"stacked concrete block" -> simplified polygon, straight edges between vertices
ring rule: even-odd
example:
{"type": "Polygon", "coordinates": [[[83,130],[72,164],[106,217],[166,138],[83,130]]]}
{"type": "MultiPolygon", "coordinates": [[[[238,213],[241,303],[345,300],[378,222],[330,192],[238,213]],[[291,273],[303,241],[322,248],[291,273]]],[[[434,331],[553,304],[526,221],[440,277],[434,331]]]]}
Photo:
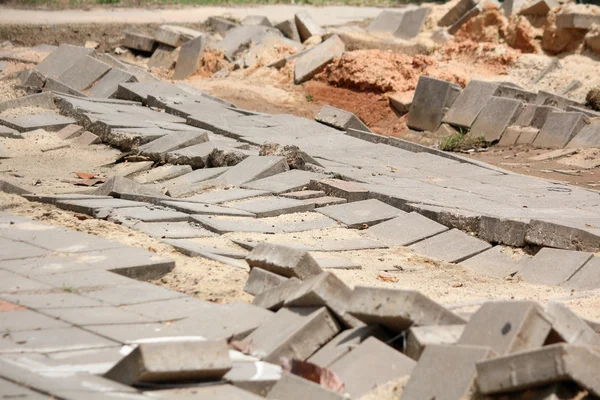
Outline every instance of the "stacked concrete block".
{"type": "Polygon", "coordinates": [[[461,89],[458,85],[448,82],[424,76],[420,76],[413,100],[408,115],[407,126],[412,129],[434,132],[438,129],[446,113],[453,105],[461,93],[461,89]]]}

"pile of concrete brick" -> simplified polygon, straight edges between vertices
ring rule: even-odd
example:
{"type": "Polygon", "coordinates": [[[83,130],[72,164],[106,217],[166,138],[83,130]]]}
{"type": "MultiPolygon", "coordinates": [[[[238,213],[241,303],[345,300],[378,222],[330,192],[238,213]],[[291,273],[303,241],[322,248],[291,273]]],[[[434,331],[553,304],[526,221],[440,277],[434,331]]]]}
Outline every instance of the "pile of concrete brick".
{"type": "Polygon", "coordinates": [[[448,132],[466,131],[473,137],[482,137],[486,142],[506,146],[517,144],[529,144],[541,148],[575,148],[600,147],[600,120],[596,120],[600,113],[586,108],[582,104],[559,95],[543,91],[533,92],[525,90],[513,84],[472,80],[463,90],[456,84],[423,76],[419,80],[416,91],[409,110],[407,124],[409,128],[417,130],[435,132],[439,129],[448,132]]]}

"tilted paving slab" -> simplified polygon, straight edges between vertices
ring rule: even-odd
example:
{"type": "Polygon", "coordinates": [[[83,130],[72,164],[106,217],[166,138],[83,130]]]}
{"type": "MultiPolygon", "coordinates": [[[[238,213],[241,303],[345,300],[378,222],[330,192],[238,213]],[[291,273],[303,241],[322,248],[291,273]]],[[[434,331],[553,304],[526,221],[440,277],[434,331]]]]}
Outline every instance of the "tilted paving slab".
{"type": "Polygon", "coordinates": [[[301,200],[308,200],[323,197],[325,196],[325,192],[318,190],[301,190],[299,191],[289,192],[280,194],[281,197],[291,198],[301,200]]]}
{"type": "Polygon", "coordinates": [[[501,355],[533,349],[543,345],[551,329],[552,320],[537,303],[530,301],[497,301],[484,303],[470,318],[457,344],[463,345],[486,346],[490,347],[497,355],[501,355]]]}
{"type": "Polygon", "coordinates": [[[294,74],[294,83],[299,84],[310,79],[335,58],[341,56],[345,49],[344,43],[341,40],[337,35],[334,35],[311,49],[296,59],[294,74]]]}
{"type": "Polygon", "coordinates": [[[206,131],[182,131],[163,136],[149,143],[143,145],[138,148],[139,152],[155,160],[159,160],[167,153],[171,151],[208,141],[208,136],[206,131]]]}
{"type": "Polygon", "coordinates": [[[523,107],[522,101],[500,97],[492,96],[486,103],[473,124],[469,133],[473,137],[483,137],[488,142],[494,142],[500,140],[508,127],[514,123],[519,115],[523,107]]]}
{"type": "Polygon", "coordinates": [[[596,148],[600,147],[600,121],[595,119],[591,119],[590,124],[587,124],[570,140],[566,146],[568,148],[596,148]]]}
{"type": "Polygon", "coordinates": [[[365,200],[367,200],[370,192],[365,187],[358,183],[345,181],[337,179],[322,179],[320,180],[312,180],[310,183],[309,188],[313,190],[319,190],[324,192],[331,197],[343,198],[350,202],[365,200]]]}
{"type": "Polygon", "coordinates": [[[484,394],[491,394],[508,392],[537,387],[554,382],[573,381],[593,395],[600,396],[600,380],[596,372],[600,366],[600,357],[592,348],[566,344],[555,344],[557,345],[545,346],[531,351],[508,355],[479,362],[477,366],[478,387],[480,392],[484,394]]]}
{"type": "Polygon", "coordinates": [[[155,32],[155,40],[161,43],[174,47],[178,47],[190,40],[201,35],[201,32],[186,27],[174,25],[160,25],[155,32]]]}
{"type": "Polygon", "coordinates": [[[17,131],[23,133],[40,129],[50,132],[55,132],[60,130],[68,125],[77,123],[74,119],[60,115],[49,113],[40,113],[42,114],[24,115],[12,117],[6,117],[0,118],[0,125],[4,125],[17,131]]]}
{"type": "Polygon", "coordinates": [[[407,246],[419,241],[439,234],[448,230],[448,228],[415,212],[410,212],[368,228],[365,232],[372,235],[381,241],[389,245],[403,246],[407,246]]]}
{"type": "Polygon", "coordinates": [[[464,324],[464,320],[452,312],[417,291],[374,288],[359,286],[354,288],[351,300],[346,311],[367,324],[380,324],[396,332],[401,332],[414,325],[418,326],[464,324]]]}
{"type": "Polygon", "coordinates": [[[208,39],[205,35],[200,34],[196,37],[188,41],[181,46],[174,73],[173,79],[178,80],[184,79],[195,73],[198,68],[208,39]]]}
{"type": "Polygon", "coordinates": [[[310,14],[306,11],[303,11],[296,13],[294,18],[302,42],[306,41],[306,40],[312,36],[318,35],[321,36],[325,34],[325,30],[316,23],[310,14]]]}
{"type": "Polygon", "coordinates": [[[190,240],[180,239],[181,240],[173,239],[168,239],[163,242],[170,244],[182,253],[192,257],[200,255],[207,252],[228,257],[230,258],[244,260],[249,253],[246,251],[242,251],[226,247],[217,247],[205,245],[190,240]]]}
{"type": "Polygon", "coordinates": [[[571,140],[589,121],[587,117],[582,113],[566,112],[553,112],[548,117],[535,140],[532,144],[536,147],[551,148],[564,148],[571,140]]]}
{"type": "Polygon", "coordinates": [[[212,215],[235,216],[255,217],[254,213],[230,207],[202,203],[179,201],[163,201],[162,204],[172,208],[189,214],[202,215],[212,215]]]}
{"type": "Polygon", "coordinates": [[[394,32],[394,36],[403,39],[407,40],[416,37],[420,32],[431,9],[426,7],[422,7],[418,8],[412,9],[407,9],[404,13],[399,25],[398,29],[394,32]]]}
{"type": "Polygon", "coordinates": [[[185,189],[191,185],[211,179],[223,173],[228,170],[228,167],[219,167],[213,168],[198,169],[173,179],[162,182],[161,187],[166,190],[169,195],[173,197],[179,197],[185,189]]]}
{"type": "Polygon", "coordinates": [[[315,120],[331,127],[342,130],[346,130],[349,128],[370,132],[370,130],[357,116],[350,112],[327,105],[324,105],[319,111],[319,112],[315,118],[315,120]]]}
{"type": "Polygon", "coordinates": [[[0,137],[5,138],[23,138],[23,135],[18,130],[4,126],[0,125],[0,137]]]}
{"type": "Polygon", "coordinates": [[[317,211],[346,225],[350,228],[360,228],[366,225],[369,226],[391,219],[405,213],[401,210],[374,199],[350,203],[319,208],[317,211]]]}
{"type": "Polygon", "coordinates": [[[278,30],[268,27],[256,25],[243,25],[241,26],[233,27],[232,29],[228,30],[224,37],[224,39],[211,46],[215,49],[223,51],[226,58],[230,61],[234,60],[241,52],[248,48],[250,42],[258,43],[266,36],[269,34],[281,34],[278,30]]]}
{"type": "Polygon", "coordinates": [[[88,88],[96,81],[106,74],[111,68],[109,65],[95,58],[88,56],[86,56],[56,78],[56,80],[67,85],[75,90],[82,91],[88,88]]]}
{"type": "Polygon", "coordinates": [[[166,289],[149,283],[133,281],[134,283],[106,288],[101,288],[97,290],[91,290],[82,292],[82,296],[100,301],[111,305],[118,306],[136,304],[158,300],[165,300],[178,298],[186,296],[184,294],[166,289]]]}
{"type": "Polygon", "coordinates": [[[255,180],[242,186],[245,188],[260,190],[264,190],[279,194],[292,191],[297,191],[309,186],[311,180],[323,177],[324,175],[308,171],[297,170],[295,169],[273,175],[266,178],[255,180]]]}
{"type": "MultiPolygon", "coordinates": [[[[100,186],[93,192],[93,196],[111,196],[116,198],[120,198],[125,194],[134,194],[160,196],[160,193],[149,186],[145,186],[130,179],[120,176],[113,176],[100,186]]],[[[150,165],[147,164],[138,166],[134,169],[142,169],[150,166],[154,163],[150,162],[150,165]]]]}
{"type": "Polygon", "coordinates": [[[231,168],[216,179],[216,182],[228,185],[240,186],[248,183],[254,181],[284,172],[290,170],[284,157],[274,156],[250,156],[231,168]]]}
{"type": "Polygon", "coordinates": [[[190,165],[193,169],[206,168],[208,165],[210,156],[216,148],[216,144],[211,141],[201,143],[191,146],[169,152],[165,156],[166,161],[173,164],[183,164],[190,165]]]}
{"type": "Polygon", "coordinates": [[[486,102],[491,98],[498,88],[499,84],[495,83],[472,80],[460,94],[452,106],[445,115],[442,121],[451,125],[466,128],[471,128],[479,114],[485,106],[486,102]]]}
{"type": "Polygon", "coordinates": [[[413,244],[409,247],[419,254],[453,263],[457,263],[474,256],[490,248],[490,244],[467,234],[457,229],[453,229],[413,244]]]}
{"type": "Polygon", "coordinates": [[[433,398],[440,399],[461,399],[468,395],[472,390],[477,375],[476,366],[478,362],[494,356],[494,352],[488,347],[456,345],[434,345],[430,344],[425,349],[412,373],[408,382],[403,391],[402,398],[409,400],[429,399],[433,398]]]}
{"type": "Polygon", "coordinates": [[[600,288],[600,274],[597,273],[600,269],[600,258],[594,256],[588,261],[573,275],[565,282],[561,285],[576,290],[587,290],[600,288]]]}
{"type": "Polygon", "coordinates": [[[415,367],[416,362],[395,349],[372,337],[367,339],[346,355],[342,357],[332,364],[329,369],[337,375],[345,384],[345,390],[353,398],[359,398],[370,391],[376,386],[390,381],[406,375],[410,375],[415,367]]]}
{"type": "Polygon", "coordinates": [[[95,82],[86,92],[90,97],[101,98],[110,98],[115,96],[118,90],[119,83],[135,82],[137,79],[133,74],[116,68],[113,68],[95,82]]]}
{"type": "Polygon", "coordinates": [[[305,279],[319,274],[323,272],[316,261],[307,251],[291,247],[269,243],[262,242],[255,246],[246,259],[251,268],[257,267],[286,277],[296,277],[301,279],[305,279]]]}
{"type": "Polygon", "coordinates": [[[293,277],[288,279],[284,282],[268,290],[262,292],[255,296],[252,303],[253,305],[273,311],[277,311],[283,307],[286,299],[292,293],[300,286],[301,282],[297,277],[293,277]]]}
{"type": "Polygon", "coordinates": [[[115,210],[111,213],[111,217],[109,219],[114,217],[118,219],[124,218],[138,220],[145,222],[171,222],[188,221],[190,218],[189,214],[171,210],[148,207],[128,207],[115,210]]]}
{"type": "Polygon", "coordinates": [[[250,294],[255,296],[267,290],[269,290],[283,283],[289,279],[280,275],[263,269],[261,268],[255,267],[251,269],[247,282],[244,287],[244,291],[250,294]]]}
{"type": "Polygon", "coordinates": [[[600,346],[600,335],[583,320],[567,307],[559,303],[550,303],[545,310],[548,315],[553,319],[552,328],[552,332],[548,340],[554,343],[563,341],[570,344],[594,346],[600,346]]]}
{"type": "Polygon", "coordinates": [[[125,34],[125,38],[123,42],[123,46],[139,51],[148,53],[152,52],[154,48],[156,43],[153,37],[148,36],[141,33],[127,32],[125,34]]]}
{"type": "Polygon", "coordinates": [[[42,92],[42,93],[18,97],[14,99],[6,100],[0,102],[0,112],[3,112],[7,110],[12,108],[31,107],[35,107],[53,110],[56,108],[54,104],[52,94],[48,92],[42,92]]]}
{"type": "Polygon", "coordinates": [[[408,114],[407,126],[413,129],[427,131],[435,132],[440,125],[445,114],[454,104],[461,92],[460,87],[453,83],[424,76],[420,76],[413,100],[410,107],[408,114]]]}
{"type": "Polygon", "coordinates": [[[192,172],[192,168],[187,165],[165,165],[146,171],[140,173],[132,178],[134,181],[142,184],[147,183],[159,182],[167,180],[176,178],[182,175],[192,172]]]}
{"type": "Polygon", "coordinates": [[[582,224],[578,226],[575,224],[571,224],[566,221],[550,221],[531,219],[526,235],[526,242],[532,244],[543,246],[574,250],[589,251],[597,251],[600,237],[600,232],[598,229],[582,224]]]}
{"type": "Polygon", "coordinates": [[[300,36],[294,18],[285,20],[275,26],[275,28],[279,29],[286,37],[297,42],[301,42],[300,36]]]}
{"type": "Polygon", "coordinates": [[[530,257],[525,255],[519,259],[512,255],[512,249],[504,246],[496,246],[492,248],[472,257],[460,262],[460,265],[465,267],[480,274],[502,278],[514,275],[524,267],[530,257]]]}
{"type": "Polygon", "coordinates": [[[567,106],[575,106],[579,107],[584,106],[580,103],[575,101],[559,95],[541,90],[539,90],[536,99],[535,103],[539,105],[549,106],[556,107],[562,110],[566,110],[567,106]]]}
{"type": "Polygon", "coordinates": [[[343,204],[347,203],[347,200],[343,198],[327,196],[316,198],[304,200],[305,204],[311,204],[316,208],[325,207],[335,205],[343,204]]]}
{"type": "Polygon", "coordinates": [[[254,218],[246,217],[220,219],[209,215],[193,215],[193,220],[209,231],[218,234],[224,234],[230,232],[245,232],[272,233],[281,232],[281,228],[268,223],[263,222],[254,218]]]}
{"type": "Polygon", "coordinates": [[[179,50],[172,46],[163,44],[159,44],[148,61],[147,65],[150,70],[153,68],[160,68],[164,69],[171,70],[175,64],[176,61],[179,54],[179,50]]]}
{"type": "Polygon", "coordinates": [[[444,27],[449,26],[453,24],[457,21],[466,13],[471,9],[477,5],[478,1],[474,0],[461,0],[456,4],[442,17],[438,23],[438,26],[444,27]]]}
{"type": "Polygon", "coordinates": [[[478,236],[483,239],[491,243],[503,244],[515,247],[523,247],[525,244],[525,239],[529,224],[529,220],[524,218],[520,219],[503,218],[483,215],[481,215],[478,236]]]}
{"type": "Polygon", "coordinates": [[[114,209],[126,207],[139,207],[147,205],[145,203],[119,199],[94,199],[90,200],[63,200],[57,201],[55,205],[59,208],[77,213],[85,214],[93,216],[99,211],[105,209],[114,209]]]}
{"type": "Polygon", "coordinates": [[[578,271],[587,262],[593,257],[592,253],[558,249],[546,248],[542,248],[539,252],[525,263],[518,274],[526,281],[531,283],[551,285],[557,285],[566,281],[578,271]]]}
{"type": "Polygon", "coordinates": [[[290,199],[279,197],[271,197],[273,198],[243,200],[233,204],[235,208],[251,213],[260,218],[267,217],[274,217],[285,214],[306,212],[314,210],[314,205],[300,200],[290,199]]]}
{"type": "Polygon", "coordinates": [[[132,282],[129,278],[101,269],[88,269],[80,271],[71,271],[63,273],[40,275],[34,278],[39,282],[57,289],[70,288],[73,290],[84,290],[84,288],[97,287],[106,287],[120,285],[126,285],[132,282]]]}
{"type": "Polygon", "coordinates": [[[187,296],[173,299],[155,301],[137,304],[122,306],[118,308],[120,309],[140,315],[152,318],[159,321],[169,321],[178,320],[190,317],[201,315],[206,312],[217,312],[221,309],[221,305],[187,296]]]}
{"type": "Polygon", "coordinates": [[[338,269],[347,270],[358,269],[362,269],[362,265],[360,263],[340,258],[334,258],[321,255],[319,253],[313,254],[313,256],[321,268],[326,269],[338,269]]]}
{"type": "Polygon", "coordinates": [[[41,72],[44,76],[49,77],[56,78],[77,63],[95,51],[88,48],[66,44],[61,44],[59,47],[43,60],[36,65],[35,70],[41,72]]]}
{"type": "Polygon", "coordinates": [[[512,99],[519,100],[525,103],[534,103],[537,96],[537,92],[528,91],[508,84],[501,84],[498,88],[494,94],[494,96],[502,97],[512,99]]]}
{"type": "Polygon", "coordinates": [[[436,345],[455,344],[461,336],[464,329],[465,325],[432,325],[430,326],[421,326],[411,327],[406,334],[406,340],[404,348],[404,353],[409,357],[417,361],[419,361],[424,349],[431,345],[436,345]]]}
{"type": "Polygon", "coordinates": [[[152,237],[158,238],[175,239],[197,238],[206,237],[212,237],[216,236],[214,233],[194,224],[186,222],[138,222],[130,226],[131,228],[142,232],[152,237]]]}

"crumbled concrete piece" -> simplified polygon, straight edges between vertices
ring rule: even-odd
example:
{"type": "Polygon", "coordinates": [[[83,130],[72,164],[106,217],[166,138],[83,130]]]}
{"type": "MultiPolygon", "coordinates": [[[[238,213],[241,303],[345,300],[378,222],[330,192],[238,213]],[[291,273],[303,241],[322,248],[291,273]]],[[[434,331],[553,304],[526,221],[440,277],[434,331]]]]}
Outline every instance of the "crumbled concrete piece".
{"type": "Polygon", "coordinates": [[[340,327],[326,308],[282,308],[270,319],[261,325],[244,340],[251,345],[251,354],[269,362],[279,362],[282,357],[305,360],[340,331],[340,327]]]}
{"type": "Polygon", "coordinates": [[[523,107],[522,101],[501,97],[491,96],[473,123],[469,136],[476,137],[482,136],[486,142],[494,142],[500,139],[507,127],[515,122],[523,107]]]}
{"type": "Polygon", "coordinates": [[[84,131],[83,133],[71,141],[71,145],[77,147],[82,147],[89,146],[89,145],[102,143],[102,140],[96,135],[88,131],[84,131]]]}
{"type": "Polygon", "coordinates": [[[57,132],[57,135],[60,139],[65,140],[72,139],[77,137],[81,135],[84,130],[84,128],[80,126],[74,124],[70,124],[57,132]]]}
{"type": "MultiPolygon", "coordinates": [[[[311,79],[315,75],[335,58],[341,56],[345,49],[345,45],[337,35],[333,35],[328,39],[310,49],[297,58],[294,71],[294,83],[299,84],[311,79]]],[[[298,13],[295,17],[298,18],[298,13]]]]}
{"type": "Polygon", "coordinates": [[[503,278],[514,275],[524,267],[529,257],[525,256],[519,260],[515,260],[510,254],[512,250],[503,246],[496,246],[475,256],[467,259],[461,262],[460,265],[464,266],[482,275],[494,276],[499,278],[503,278]]]}
{"type": "Polygon", "coordinates": [[[295,54],[303,50],[304,46],[300,43],[284,37],[279,34],[276,35],[269,33],[255,46],[251,48],[243,59],[243,66],[246,68],[250,68],[263,63],[263,60],[269,60],[272,55],[278,55],[277,49],[281,48],[285,48],[295,52],[295,54]]]}
{"type": "Polygon", "coordinates": [[[90,87],[95,82],[104,76],[111,68],[109,65],[90,56],[86,56],[63,73],[56,78],[57,81],[65,84],[78,91],[82,91],[90,87]]]}
{"type": "Polygon", "coordinates": [[[313,36],[322,36],[326,34],[325,30],[316,23],[312,18],[310,14],[306,11],[302,11],[295,14],[295,21],[302,43],[308,39],[313,36]]]}
{"type": "Polygon", "coordinates": [[[576,112],[553,112],[548,117],[545,123],[533,143],[533,146],[545,148],[562,148],[585,126],[589,124],[589,120],[584,114],[576,112]]]}
{"type": "Polygon", "coordinates": [[[424,349],[432,345],[455,344],[461,336],[464,329],[465,325],[434,325],[430,326],[412,327],[408,330],[404,351],[407,356],[417,361],[419,361],[424,349]]]}
{"type": "Polygon", "coordinates": [[[549,339],[553,342],[559,342],[563,341],[570,344],[593,346],[600,346],[600,335],[591,328],[586,322],[581,319],[567,307],[559,303],[550,303],[546,308],[546,313],[553,319],[551,335],[549,339]]]}
{"type": "Polygon", "coordinates": [[[525,15],[546,15],[554,7],[558,6],[558,2],[555,0],[537,0],[532,3],[527,7],[521,10],[518,14],[525,15]]]}
{"type": "Polygon", "coordinates": [[[372,337],[367,339],[354,349],[331,365],[329,369],[337,375],[345,384],[345,390],[353,398],[359,398],[368,392],[375,386],[406,375],[410,375],[415,367],[416,362],[398,351],[375,338],[372,337]]]}
{"type": "Polygon", "coordinates": [[[445,115],[442,121],[454,126],[470,129],[478,116],[485,106],[488,100],[492,97],[499,87],[499,84],[490,82],[471,80],[445,115]]]}
{"type": "Polygon", "coordinates": [[[235,208],[254,214],[257,218],[275,217],[280,215],[304,212],[308,212],[314,210],[314,204],[309,203],[299,200],[276,197],[271,198],[261,199],[252,199],[241,201],[235,204],[235,208]]]}
{"type": "Polygon", "coordinates": [[[312,180],[310,183],[309,188],[313,190],[323,191],[328,195],[332,197],[344,198],[349,202],[368,200],[369,191],[360,184],[353,182],[345,181],[338,179],[323,179],[321,180],[312,180]]]}
{"type": "Polygon", "coordinates": [[[587,290],[600,288],[600,276],[597,272],[600,267],[600,258],[596,257],[592,257],[590,260],[562,285],[569,288],[577,290],[587,290]]]}
{"type": "Polygon", "coordinates": [[[416,91],[410,91],[402,93],[395,93],[387,96],[390,104],[396,111],[402,115],[408,113],[412,104],[415,92],[416,91]]]}
{"type": "Polygon", "coordinates": [[[539,129],[532,127],[521,127],[519,132],[519,136],[516,142],[517,145],[524,144],[532,144],[535,140],[537,136],[539,133],[539,129]]]}
{"type": "Polygon", "coordinates": [[[543,345],[552,327],[552,320],[537,303],[529,301],[496,301],[484,303],[470,318],[458,342],[461,345],[488,346],[498,355],[525,351],[539,347],[543,345]]]}
{"type": "Polygon", "coordinates": [[[251,189],[264,190],[278,194],[280,194],[291,191],[297,191],[308,187],[312,180],[321,178],[325,175],[307,171],[294,169],[280,173],[261,179],[253,181],[242,186],[251,189]]]}
{"type": "Polygon", "coordinates": [[[188,173],[192,172],[192,168],[187,165],[164,165],[159,167],[143,172],[133,177],[134,181],[141,184],[159,182],[175,178],[188,173]]]}
{"type": "Polygon", "coordinates": [[[195,73],[199,66],[207,41],[206,36],[201,35],[185,43],[181,48],[173,76],[173,80],[180,80],[185,79],[195,73]]]}
{"type": "Polygon", "coordinates": [[[57,107],[55,107],[52,94],[48,92],[41,93],[20,97],[13,99],[7,100],[0,102],[0,113],[12,108],[29,107],[34,107],[48,109],[53,110],[57,107]]]}
{"type": "Polygon", "coordinates": [[[156,68],[160,68],[170,70],[174,66],[178,56],[179,52],[176,48],[168,45],[163,44],[159,44],[157,48],[153,53],[151,57],[148,61],[148,69],[156,68]]]}
{"type": "Polygon", "coordinates": [[[461,399],[466,397],[472,389],[477,375],[476,364],[482,361],[494,356],[494,352],[488,347],[456,345],[444,345],[428,344],[421,356],[418,363],[412,372],[409,380],[402,393],[402,399],[410,400],[433,399],[461,399]]]}
{"type": "Polygon", "coordinates": [[[592,348],[566,344],[557,344],[516,354],[512,354],[486,360],[477,363],[477,382],[479,391],[483,394],[489,394],[511,392],[518,390],[539,387],[553,382],[574,381],[581,387],[596,396],[600,395],[600,379],[596,372],[600,367],[600,357],[592,348]]]}
{"type": "Polygon", "coordinates": [[[410,129],[435,132],[438,128],[445,114],[453,105],[459,96],[461,92],[460,86],[449,82],[424,76],[420,76],[411,106],[408,114],[407,125],[410,129]]]}
{"type": "Polygon", "coordinates": [[[548,248],[543,248],[521,268],[518,275],[522,277],[526,281],[531,283],[551,285],[557,285],[565,282],[577,272],[587,262],[593,257],[592,253],[558,249],[548,248]]]}
{"type": "Polygon", "coordinates": [[[425,22],[426,18],[430,11],[430,8],[425,7],[421,7],[416,9],[409,9],[404,12],[398,28],[394,33],[394,36],[403,39],[411,39],[417,36],[420,32],[422,27],[425,22]]]}
{"type": "Polygon", "coordinates": [[[457,229],[453,229],[416,243],[410,246],[415,252],[424,255],[428,257],[440,259],[452,263],[457,263],[474,256],[490,248],[490,244],[467,234],[457,229]]]}
{"type": "Polygon", "coordinates": [[[329,126],[342,130],[346,130],[349,128],[370,132],[370,129],[357,117],[353,113],[326,105],[319,110],[319,112],[315,118],[315,120],[329,126]]]}
{"type": "Polygon", "coordinates": [[[262,242],[255,246],[246,259],[251,268],[257,267],[287,277],[296,277],[300,279],[305,279],[319,274],[323,272],[317,262],[307,251],[285,246],[262,242]]]}
{"type": "Polygon", "coordinates": [[[231,168],[213,181],[216,183],[221,183],[225,185],[231,185],[240,186],[260,179],[269,177],[289,170],[288,165],[284,157],[272,156],[250,156],[231,168]]]}
{"type": "Polygon", "coordinates": [[[558,108],[565,111],[568,106],[573,106],[582,107],[583,104],[569,99],[565,97],[548,92],[539,89],[535,102],[537,105],[550,106],[558,108]]]}
{"type": "Polygon", "coordinates": [[[600,119],[591,119],[589,124],[584,125],[582,129],[570,140],[566,146],[566,148],[596,148],[600,147],[600,119]]]}
{"type": "Polygon", "coordinates": [[[43,60],[35,66],[35,70],[39,72],[44,76],[48,78],[56,78],[83,59],[89,55],[94,53],[94,50],[88,48],[66,44],[62,44],[43,60]]]}
{"type": "Polygon", "coordinates": [[[208,132],[203,130],[195,131],[183,131],[171,133],[139,147],[138,150],[141,154],[146,155],[156,161],[161,160],[169,152],[208,141],[208,132]]]}
{"type": "Polygon", "coordinates": [[[378,200],[372,199],[369,200],[359,201],[346,204],[336,205],[319,208],[317,211],[344,224],[351,228],[362,228],[374,225],[381,222],[388,220],[403,214],[404,212],[394,207],[388,205],[378,200]]]}
{"type": "Polygon", "coordinates": [[[341,394],[333,391],[323,386],[298,376],[287,373],[282,376],[280,380],[276,383],[266,396],[267,399],[273,399],[277,400],[281,399],[292,400],[316,399],[323,400],[343,400],[345,397],[341,394]]]}
{"type": "Polygon", "coordinates": [[[55,114],[47,113],[41,113],[43,114],[24,115],[13,117],[4,117],[0,118],[0,125],[4,125],[9,128],[14,129],[22,133],[42,129],[48,132],[56,132],[65,127],[71,124],[75,124],[77,123],[74,119],[55,114]]]}
{"type": "Polygon", "coordinates": [[[390,220],[381,223],[367,229],[366,232],[373,235],[378,239],[387,244],[397,246],[407,246],[419,241],[423,240],[441,233],[447,231],[447,227],[429,219],[415,212],[411,212],[399,216],[390,220]]]}
{"type": "Polygon", "coordinates": [[[256,15],[250,15],[246,17],[241,21],[242,26],[243,25],[260,25],[268,27],[273,27],[272,23],[269,20],[266,16],[256,15]]]}
{"type": "Polygon", "coordinates": [[[128,385],[152,382],[200,380],[219,380],[232,366],[226,341],[178,341],[180,342],[152,343],[145,343],[141,344],[126,356],[104,375],[105,377],[128,385]]]}
{"type": "Polygon", "coordinates": [[[465,14],[478,4],[478,0],[461,0],[453,6],[438,22],[438,26],[443,27],[447,27],[452,25],[458,21],[465,14]]]}
{"type": "Polygon", "coordinates": [[[125,34],[125,38],[123,44],[123,46],[136,50],[144,52],[151,53],[153,50],[156,43],[154,38],[140,33],[129,33],[131,32],[125,34]]]}
{"type": "Polygon", "coordinates": [[[294,41],[301,42],[301,40],[296,23],[294,19],[288,19],[290,20],[285,20],[275,26],[275,28],[280,30],[284,36],[294,41]]]}
{"type": "Polygon", "coordinates": [[[164,44],[173,48],[180,47],[186,42],[195,38],[201,35],[201,32],[188,28],[180,26],[172,25],[162,25],[157,28],[155,35],[155,40],[160,43],[164,44]]]}
{"type": "Polygon", "coordinates": [[[388,328],[395,332],[401,332],[412,326],[443,325],[464,324],[464,320],[458,316],[419,292],[408,290],[398,290],[356,286],[353,292],[351,300],[347,308],[347,312],[367,324],[379,324],[388,328]]]}
{"type": "Polygon", "coordinates": [[[262,292],[255,296],[252,303],[253,305],[273,311],[277,311],[284,306],[286,298],[290,296],[301,283],[302,282],[298,279],[294,277],[288,279],[284,282],[268,290],[262,292]]]}
{"type": "Polygon", "coordinates": [[[282,276],[260,268],[255,267],[251,269],[248,279],[245,284],[244,291],[250,294],[255,296],[265,291],[273,288],[283,283],[289,279],[282,276]]]}

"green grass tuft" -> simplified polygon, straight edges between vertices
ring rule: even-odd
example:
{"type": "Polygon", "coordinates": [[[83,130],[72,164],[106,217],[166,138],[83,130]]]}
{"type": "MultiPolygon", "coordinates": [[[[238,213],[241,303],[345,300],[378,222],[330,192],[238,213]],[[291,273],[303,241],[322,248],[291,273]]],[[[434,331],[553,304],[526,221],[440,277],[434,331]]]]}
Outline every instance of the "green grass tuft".
{"type": "Polygon", "coordinates": [[[469,150],[469,149],[485,147],[487,144],[485,140],[483,135],[478,137],[472,137],[466,134],[466,131],[461,130],[454,134],[442,139],[439,145],[439,149],[443,151],[456,151],[469,150]]]}

